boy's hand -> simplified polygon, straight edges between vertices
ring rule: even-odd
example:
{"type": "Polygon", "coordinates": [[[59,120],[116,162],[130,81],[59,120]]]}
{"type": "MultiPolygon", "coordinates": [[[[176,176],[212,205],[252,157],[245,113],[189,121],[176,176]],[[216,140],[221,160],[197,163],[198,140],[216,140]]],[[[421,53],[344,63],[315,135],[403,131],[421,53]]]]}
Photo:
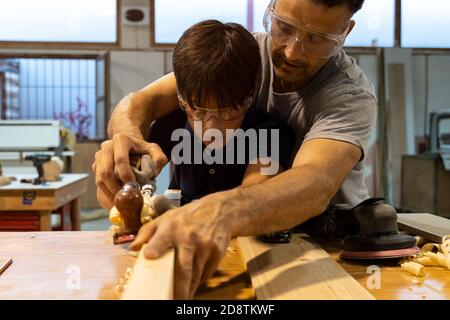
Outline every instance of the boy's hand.
{"type": "Polygon", "coordinates": [[[125,134],[117,134],[110,140],[103,142],[100,150],[96,153],[94,163],[92,167],[95,176],[97,188],[97,197],[100,205],[104,208],[111,209],[113,205],[113,200],[115,195],[121,188],[124,183],[136,180],[130,165],[129,154],[132,153],[147,154],[151,156],[154,164],[155,176],[159,174],[163,167],[167,164],[168,160],[159,146],[153,143],[148,143],[140,138],[125,134]]]}

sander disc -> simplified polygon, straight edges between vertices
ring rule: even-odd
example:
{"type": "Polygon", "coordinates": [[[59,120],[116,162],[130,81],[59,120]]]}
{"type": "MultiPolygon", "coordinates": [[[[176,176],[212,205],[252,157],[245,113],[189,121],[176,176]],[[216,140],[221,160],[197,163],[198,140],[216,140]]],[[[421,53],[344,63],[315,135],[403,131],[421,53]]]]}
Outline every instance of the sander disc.
{"type": "Polygon", "coordinates": [[[420,249],[416,246],[414,247],[400,249],[380,251],[354,251],[346,250],[342,251],[340,257],[344,259],[369,260],[374,259],[390,259],[401,258],[415,255],[420,253],[420,249]]]}

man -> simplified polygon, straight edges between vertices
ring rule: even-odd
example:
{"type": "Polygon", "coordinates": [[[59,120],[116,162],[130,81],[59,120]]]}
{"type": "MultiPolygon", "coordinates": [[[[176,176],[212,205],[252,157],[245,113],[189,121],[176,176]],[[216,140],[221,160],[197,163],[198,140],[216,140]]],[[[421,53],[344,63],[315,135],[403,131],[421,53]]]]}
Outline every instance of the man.
{"type": "MultiPolygon", "coordinates": [[[[261,51],[263,68],[262,85],[257,98],[259,106],[288,123],[296,133],[297,141],[296,155],[291,169],[262,183],[206,196],[200,200],[169,212],[143,227],[133,245],[134,250],[149,240],[145,255],[149,258],[156,258],[173,245],[176,249],[175,293],[177,298],[191,298],[200,282],[211,275],[218,265],[232,237],[268,233],[291,228],[323,213],[330,204],[337,202],[357,204],[369,196],[363,182],[363,161],[369,137],[375,123],[377,104],[373,88],[356,63],[341,50],[345,39],[356,23],[350,19],[362,6],[364,0],[280,0],[270,3],[266,20],[268,34],[256,35],[261,51]]],[[[151,122],[175,110],[177,106],[176,85],[173,75],[168,75],[143,89],[128,96],[117,106],[108,128],[113,139],[104,143],[94,165],[100,204],[110,208],[113,195],[120,187],[120,181],[133,179],[128,163],[128,152],[148,152],[160,166],[167,160],[158,147],[143,141],[143,134],[151,122]],[[114,165],[119,172],[120,180],[112,176],[114,165]]]]}

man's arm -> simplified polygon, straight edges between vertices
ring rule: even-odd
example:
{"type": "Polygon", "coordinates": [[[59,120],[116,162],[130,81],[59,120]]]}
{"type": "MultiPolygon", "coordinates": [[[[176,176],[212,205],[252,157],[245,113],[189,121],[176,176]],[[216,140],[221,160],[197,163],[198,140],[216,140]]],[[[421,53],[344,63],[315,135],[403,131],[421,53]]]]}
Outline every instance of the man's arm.
{"type": "MultiPolygon", "coordinates": [[[[260,183],[269,179],[280,173],[282,171],[281,167],[277,164],[278,171],[275,173],[270,175],[266,175],[262,174],[262,170],[269,167],[268,165],[264,165],[261,163],[261,159],[258,159],[258,162],[255,164],[250,164],[248,165],[242,181],[241,186],[249,186],[255,184],[260,183]]],[[[263,159],[266,160],[268,159],[263,159]]]]}
{"type": "MultiPolygon", "coordinates": [[[[231,226],[234,236],[253,235],[273,232],[290,228],[323,213],[347,176],[360,159],[362,152],[360,148],[348,143],[334,140],[322,139],[315,139],[304,143],[297,154],[291,169],[263,183],[232,190],[234,196],[224,195],[229,199],[234,199],[226,202],[231,206],[247,209],[245,214],[239,213],[245,220],[231,226]]],[[[230,207],[230,212],[234,211],[230,207]]]]}
{"type": "Polygon", "coordinates": [[[288,229],[324,212],[333,197],[347,176],[360,159],[362,152],[360,148],[348,143],[329,139],[314,139],[304,143],[297,154],[292,168],[264,182],[209,195],[188,205],[170,211],[153,221],[143,226],[131,248],[136,250],[149,240],[145,253],[148,258],[156,258],[162,255],[169,247],[174,246],[177,250],[175,284],[175,293],[177,298],[192,298],[201,280],[207,279],[216,270],[221,259],[225,253],[230,239],[235,236],[258,235],[288,229]]]}
{"type": "Polygon", "coordinates": [[[109,140],[102,143],[101,148],[95,155],[95,161],[92,167],[96,180],[98,201],[102,207],[109,209],[113,206],[113,199],[123,183],[135,180],[129,164],[129,152],[145,154],[150,154],[155,164],[155,172],[156,176],[167,162],[167,158],[157,144],[145,143],[144,139],[152,121],[156,120],[174,111],[179,107],[176,92],[176,81],[173,74],[168,74],[141,90],[131,93],[120,102],[112,113],[108,128],[109,140]]]}

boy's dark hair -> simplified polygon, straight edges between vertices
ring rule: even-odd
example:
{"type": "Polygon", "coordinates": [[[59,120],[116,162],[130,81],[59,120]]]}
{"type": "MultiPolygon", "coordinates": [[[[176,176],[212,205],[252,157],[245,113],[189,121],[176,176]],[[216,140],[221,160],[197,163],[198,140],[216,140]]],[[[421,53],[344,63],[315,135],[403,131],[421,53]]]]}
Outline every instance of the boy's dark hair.
{"type": "Polygon", "coordinates": [[[314,2],[326,5],[326,6],[331,7],[338,5],[345,4],[349,7],[352,13],[354,14],[362,8],[364,1],[365,0],[313,0],[314,2]]]}
{"type": "Polygon", "coordinates": [[[231,23],[225,24],[216,20],[208,20],[199,23],[186,30],[175,47],[173,57],[173,68],[177,83],[178,91],[191,107],[196,104],[200,106],[210,99],[217,101],[219,107],[239,107],[247,97],[253,93],[256,88],[261,65],[259,46],[252,34],[239,24],[231,23]]]}

